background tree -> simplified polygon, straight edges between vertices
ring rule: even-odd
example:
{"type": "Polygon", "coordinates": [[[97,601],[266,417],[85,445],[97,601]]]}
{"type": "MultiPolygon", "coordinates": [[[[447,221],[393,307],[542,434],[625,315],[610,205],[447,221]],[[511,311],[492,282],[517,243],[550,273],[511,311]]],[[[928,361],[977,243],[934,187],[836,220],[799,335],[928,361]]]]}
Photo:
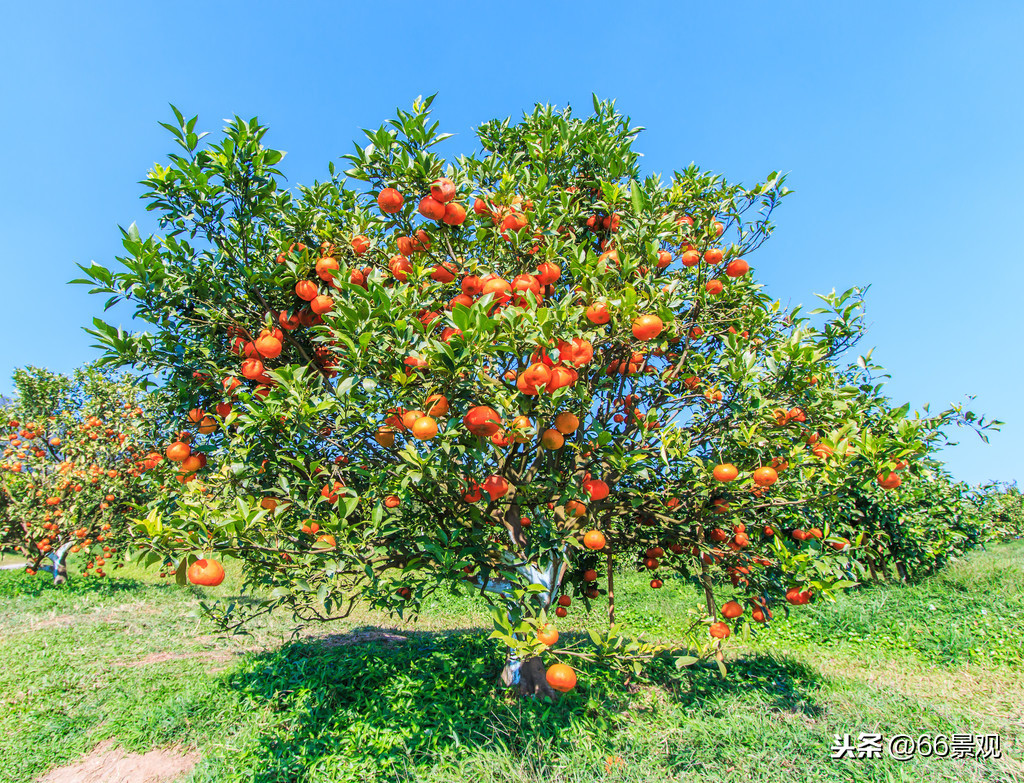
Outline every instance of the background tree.
{"type": "MultiPolygon", "coordinates": [[[[602,597],[597,568],[623,558],[644,564],[660,588],[662,567],[698,581],[705,594],[698,649],[710,655],[738,623],[765,620],[774,601],[801,603],[850,583],[850,553],[834,549],[828,525],[804,541],[780,540],[810,509],[827,507],[845,486],[891,485],[897,467],[926,451],[922,433],[952,415],[910,420],[898,409],[880,429],[864,409],[844,356],[862,331],[860,291],[828,295],[813,322],[784,309],[755,283],[747,259],[771,233],[770,213],[787,193],[782,175],[748,188],[690,166],[664,180],[641,174],[633,144],[641,129],[601,101],[587,119],[541,105],[517,123],[493,120],[478,128],[479,151],[447,163],[434,150],[442,140],[426,99],[368,134],[369,144],[346,156],[347,171],[291,193],[279,187],[281,152],[263,146],[264,126],[237,118],[209,146],[178,110],[169,129],[181,150],[150,172],[143,186],[164,233],[143,238],[134,227],[124,231],[120,272],[95,264],[84,270],[95,292],[131,302],[152,331],[126,334],[99,320],[93,332],[111,360],[165,376],[182,422],[189,416],[205,432],[168,446],[169,462],[217,454],[180,496],[156,503],[145,525],[149,558],[204,577],[215,553],[241,559],[257,613],[286,605],[304,620],[341,617],[358,597],[401,613],[416,612],[432,590],[472,588],[495,605],[495,636],[511,649],[506,676],[526,693],[571,689],[576,675],[564,664],[543,671],[542,654],[621,656],[627,645],[613,633],[594,636],[597,652],[556,645],[551,616],[602,597]],[[724,578],[746,593],[720,607],[715,593],[724,578]]],[[[247,616],[235,606],[217,616],[226,626],[247,616]]],[[[629,647],[635,658],[652,655],[654,647],[629,647]]]]}
{"type": "Polygon", "coordinates": [[[158,454],[145,461],[151,435],[142,405],[151,405],[131,377],[117,375],[108,369],[85,367],[67,376],[31,366],[14,372],[15,400],[4,411],[2,426],[6,444],[0,460],[0,544],[28,558],[28,571],[45,570],[51,572],[57,585],[67,581],[67,556],[80,552],[87,561],[84,570],[103,577],[107,560],[122,552],[132,525],[129,517],[145,506],[148,496],[139,476],[158,454]]]}

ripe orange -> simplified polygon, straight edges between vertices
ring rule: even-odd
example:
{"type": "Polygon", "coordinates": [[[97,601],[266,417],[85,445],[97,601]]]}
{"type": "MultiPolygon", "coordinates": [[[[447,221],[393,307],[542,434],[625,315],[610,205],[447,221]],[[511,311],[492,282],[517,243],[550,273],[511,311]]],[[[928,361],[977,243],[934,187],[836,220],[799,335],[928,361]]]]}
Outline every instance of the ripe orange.
{"type": "Polygon", "coordinates": [[[445,205],[439,201],[430,196],[426,196],[419,202],[418,211],[425,217],[431,220],[442,221],[445,215],[445,205]]]}
{"type": "Polygon", "coordinates": [[[566,664],[556,663],[548,668],[546,674],[546,680],[549,686],[556,690],[564,693],[573,689],[577,683],[577,676],[573,669],[566,664]]]}
{"type": "Polygon", "coordinates": [[[445,203],[452,201],[456,196],[457,191],[454,182],[448,178],[440,178],[431,183],[430,188],[430,197],[439,202],[445,203]]]}
{"type": "Polygon", "coordinates": [[[539,265],[536,277],[541,284],[546,286],[554,284],[558,280],[561,275],[561,270],[559,266],[550,262],[544,262],[539,265]]]}
{"type": "Polygon", "coordinates": [[[635,338],[642,341],[652,340],[657,337],[661,332],[663,328],[663,322],[657,315],[642,315],[634,320],[632,328],[632,332],[635,338]]]}
{"type": "Polygon", "coordinates": [[[392,214],[401,210],[404,200],[404,198],[400,192],[393,188],[385,188],[379,194],[377,200],[378,205],[382,212],[392,214]]]}
{"type": "Polygon", "coordinates": [[[506,232],[510,230],[514,232],[517,232],[529,225],[526,216],[516,212],[513,212],[505,217],[501,223],[502,234],[507,238],[506,232]]]}
{"type": "Polygon", "coordinates": [[[521,415],[512,420],[511,427],[513,435],[513,440],[517,443],[526,443],[530,441],[526,433],[534,427],[532,423],[528,417],[521,415]]]}
{"type": "Polygon", "coordinates": [[[559,450],[564,444],[564,436],[556,429],[548,429],[541,435],[541,445],[550,450],[559,450]]]}
{"type": "Polygon", "coordinates": [[[744,613],[744,609],[739,603],[732,599],[721,607],[721,612],[722,616],[728,619],[733,619],[740,616],[744,613]]]}
{"type": "Polygon", "coordinates": [[[500,415],[492,408],[488,406],[475,406],[468,411],[463,419],[463,423],[472,434],[482,437],[489,437],[498,432],[502,421],[500,415]]]}
{"type": "Polygon", "coordinates": [[[410,410],[404,412],[401,417],[402,428],[406,429],[410,429],[415,422],[425,414],[419,410],[410,410]]]}
{"type": "Polygon", "coordinates": [[[437,418],[446,415],[449,409],[449,404],[447,399],[444,395],[438,394],[434,394],[427,397],[425,402],[426,408],[426,413],[430,416],[437,418]]]}
{"type": "Polygon", "coordinates": [[[401,501],[397,496],[393,495],[388,495],[384,501],[384,505],[388,508],[395,508],[399,506],[401,501]]]}
{"type": "Polygon", "coordinates": [[[472,275],[467,275],[462,279],[460,286],[463,293],[468,296],[473,296],[481,294],[483,289],[483,282],[480,277],[472,275]]]}
{"type": "Polygon", "coordinates": [[[366,253],[370,246],[370,239],[364,235],[357,235],[352,237],[350,244],[356,256],[361,256],[366,253]]]}
{"type": "Polygon", "coordinates": [[[709,280],[705,285],[705,288],[708,294],[713,295],[719,295],[724,289],[724,285],[719,279],[709,280]]]}
{"type": "Polygon", "coordinates": [[[333,299],[329,296],[323,295],[315,296],[310,303],[310,309],[319,316],[331,310],[334,304],[333,299]]]}
{"type": "Polygon", "coordinates": [[[181,462],[191,455],[191,447],[186,443],[178,441],[171,444],[166,451],[166,455],[169,460],[176,462],[181,462]]]}
{"type": "Polygon", "coordinates": [[[445,205],[445,213],[442,219],[445,224],[458,226],[463,224],[468,216],[465,207],[459,203],[449,203],[445,205]]]}
{"type": "Polygon", "coordinates": [[[406,281],[409,273],[412,272],[412,265],[408,258],[404,255],[396,255],[389,258],[388,267],[394,277],[400,281],[406,281]]]}
{"type": "Polygon", "coordinates": [[[786,591],[785,597],[788,602],[794,605],[802,605],[808,603],[811,597],[811,591],[801,591],[796,586],[786,591]]]}
{"type": "Polygon", "coordinates": [[[597,571],[593,569],[587,569],[583,574],[583,580],[589,582],[593,582],[597,580],[598,576],[597,571]]]}
{"type": "Polygon", "coordinates": [[[589,495],[591,500],[598,501],[607,497],[609,493],[609,488],[606,482],[598,479],[589,479],[583,482],[583,488],[589,495]]]}
{"type": "Polygon", "coordinates": [[[218,561],[211,559],[199,559],[190,565],[187,571],[187,577],[191,583],[203,586],[216,586],[222,583],[225,577],[225,573],[222,566],[218,561]]]}
{"type": "Polygon", "coordinates": [[[813,455],[822,459],[826,459],[834,455],[834,449],[823,443],[815,443],[811,449],[813,455]]]}
{"type": "Polygon", "coordinates": [[[727,624],[723,622],[714,622],[709,628],[709,633],[713,638],[724,639],[730,635],[730,630],[727,624]]]}
{"type": "Polygon", "coordinates": [[[877,474],[876,479],[877,483],[884,489],[894,489],[899,487],[902,483],[902,479],[896,472],[890,472],[887,476],[884,472],[877,474]]]}
{"type": "Polygon", "coordinates": [[[395,433],[393,429],[386,427],[380,427],[374,436],[376,441],[382,446],[386,448],[393,447],[395,440],[395,433]]]}
{"type": "MultiPolygon", "coordinates": [[[[338,272],[340,267],[336,259],[332,257],[326,257],[319,259],[316,263],[315,270],[318,277],[328,283],[333,283],[335,278],[333,273],[338,272]]],[[[298,294],[301,298],[305,298],[302,294],[298,294]]]]}
{"type": "Polygon", "coordinates": [[[586,316],[588,320],[597,325],[607,324],[610,320],[610,314],[605,303],[594,303],[589,306],[586,311],[586,316]]]}
{"type": "Polygon", "coordinates": [[[258,359],[252,358],[243,361],[241,367],[241,374],[248,379],[253,380],[258,378],[264,373],[264,364],[258,359]]]}
{"type": "Polygon", "coordinates": [[[778,475],[776,470],[771,467],[762,467],[755,470],[753,474],[753,480],[756,485],[765,487],[770,486],[778,480],[778,475]]]}
{"type": "Polygon", "coordinates": [[[536,393],[541,389],[545,388],[551,379],[551,371],[543,362],[536,362],[527,367],[520,376],[520,385],[532,390],[536,393]]]}
{"type": "Polygon", "coordinates": [[[508,492],[509,486],[509,482],[503,477],[496,474],[492,474],[485,479],[482,486],[483,490],[488,493],[492,501],[502,497],[508,492]]]}
{"type": "Polygon", "coordinates": [[[433,438],[437,435],[438,429],[435,419],[430,416],[423,415],[416,419],[410,428],[414,437],[420,440],[429,440],[433,438]]]}
{"type": "Polygon", "coordinates": [[[557,643],[559,636],[558,632],[553,625],[547,624],[538,629],[537,634],[537,640],[542,643],[548,646],[552,646],[557,643]]]}
{"type": "Polygon", "coordinates": [[[726,274],[730,277],[735,278],[740,277],[747,273],[750,268],[746,261],[739,259],[735,259],[728,264],[726,268],[726,274]]]}
{"type": "Polygon", "coordinates": [[[600,550],[604,548],[606,544],[605,536],[599,530],[590,530],[584,535],[583,542],[585,547],[592,550],[600,550]]]}
{"type": "Polygon", "coordinates": [[[318,291],[316,284],[309,280],[299,280],[295,286],[295,292],[298,297],[306,301],[310,301],[317,295],[318,291]]]}
{"type": "Polygon", "coordinates": [[[733,481],[738,475],[738,470],[732,463],[724,463],[716,466],[713,471],[713,475],[716,480],[724,483],[733,481]]]}
{"type": "Polygon", "coordinates": [[[574,370],[566,366],[558,365],[551,369],[551,376],[546,388],[550,394],[560,388],[573,385],[578,379],[578,373],[574,370]]]}
{"type": "Polygon", "coordinates": [[[700,259],[700,254],[695,250],[690,249],[683,253],[681,257],[681,263],[686,267],[692,267],[698,264],[700,259]]]}
{"type": "Polygon", "coordinates": [[[711,248],[704,252],[704,261],[710,265],[716,265],[722,261],[724,255],[722,250],[718,248],[711,248]]]}
{"type": "Polygon", "coordinates": [[[499,277],[493,277],[484,280],[482,285],[481,294],[485,296],[489,294],[493,296],[493,301],[502,304],[508,302],[511,298],[511,286],[509,282],[503,278],[499,277]]]}
{"type": "Polygon", "coordinates": [[[577,416],[570,412],[562,412],[555,417],[555,429],[564,435],[571,434],[577,430],[580,422],[577,416]]]}
{"type": "Polygon", "coordinates": [[[565,505],[567,515],[571,517],[581,517],[586,513],[587,509],[586,505],[579,501],[575,500],[570,500],[565,505]]]}

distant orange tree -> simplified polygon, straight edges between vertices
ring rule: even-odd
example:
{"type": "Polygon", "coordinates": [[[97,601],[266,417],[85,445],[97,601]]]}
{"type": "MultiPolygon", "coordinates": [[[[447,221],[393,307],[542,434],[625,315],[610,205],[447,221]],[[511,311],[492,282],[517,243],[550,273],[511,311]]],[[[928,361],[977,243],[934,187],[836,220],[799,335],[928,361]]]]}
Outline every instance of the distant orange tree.
{"type": "Polygon", "coordinates": [[[4,441],[0,463],[0,545],[26,558],[29,574],[40,570],[52,573],[55,584],[66,582],[68,557],[75,554],[85,560],[84,572],[104,577],[107,566],[122,555],[132,527],[131,516],[143,513],[148,497],[140,477],[161,455],[147,455],[150,435],[143,404],[147,404],[134,379],[92,366],[78,370],[68,376],[29,366],[14,372],[15,399],[4,409],[0,429],[4,441]]]}
{"type": "Polygon", "coordinates": [[[104,296],[131,303],[147,331],[128,334],[100,321],[92,332],[112,360],[163,376],[183,426],[192,421],[193,440],[167,443],[163,471],[178,470],[184,492],[156,502],[142,527],[147,559],[169,565],[208,584],[222,578],[216,558],[239,559],[252,600],[210,612],[228,627],[260,612],[286,607],[305,620],[340,618],[360,599],[408,616],[439,588],[472,589],[494,606],[494,639],[509,649],[505,678],[526,694],[570,690],[577,676],[567,662],[589,657],[631,666],[660,651],[595,629],[590,648],[558,642],[557,619],[607,597],[615,559],[648,570],[655,590],[668,578],[692,579],[705,594],[679,666],[713,654],[735,629],[769,619],[772,606],[800,605],[855,582],[857,544],[813,523],[812,511],[828,507],[847,486],[894,488],[928,449],[924,432],[951,419],[953,411],[922,420],[888,408],[867,371],[844,358],[863,331],[860,290],[824,296],[818,313],[788,312],[759,285],[748,260],[772,232],[771,213],[788,192],[781,174],[745,187],[690,166],[665,178],[641,174],[634,144],[640,130],[609,103],[596,102],[589,118],[541,105],[517,122],[491,120],[478,129],[479,152],[445,161],[428,99],[379,126],[326,181],[289,191],[280,186],[282,152],[264,146],[265,126],[236,118],[212,144],[178,111],[169,128],[178,150],[145,178],[147,206],[158,215],[161,234],[125,229],[119,269],[92,264],[83,280],[104,296]],[[173,468],[198,455],[211,459],[196,471],[173,468]]]}

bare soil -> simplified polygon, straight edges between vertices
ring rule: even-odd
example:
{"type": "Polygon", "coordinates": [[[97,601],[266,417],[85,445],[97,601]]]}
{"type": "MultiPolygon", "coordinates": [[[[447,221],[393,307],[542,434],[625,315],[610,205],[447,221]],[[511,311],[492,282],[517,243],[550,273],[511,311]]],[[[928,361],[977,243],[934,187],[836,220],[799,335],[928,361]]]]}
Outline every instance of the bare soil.
{"type": "Polygon", "coordinates": [[[99,745],[87,756],[71,765],[51,770],[43,777],[38,779],[37,783],[172,783],[187,774],[195,765],[199,758],[197,753],[174,748],[149,751],[144,754],[126,753],[122,749],[113,747],[109,740],[99,745]]]}

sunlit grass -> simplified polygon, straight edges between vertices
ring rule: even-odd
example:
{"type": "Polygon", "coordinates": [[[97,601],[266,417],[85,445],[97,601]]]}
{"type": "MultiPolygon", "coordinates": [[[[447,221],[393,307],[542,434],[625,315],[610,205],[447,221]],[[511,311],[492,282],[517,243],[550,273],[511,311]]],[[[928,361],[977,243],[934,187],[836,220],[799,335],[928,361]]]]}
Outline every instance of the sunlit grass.
{"type": "MultiPolygon", "coordinates": [[[[658,661],[643,678],[626,685],[618,675],[582,667],[579,688],[555,705],[507,697],[495,682],[502,658],[477,628],[489,628],[487,610],[477,597],[439,594],[427,600],[424,618],[414,625],[361,609],[346,621],[310,630],[295,643],[283,644],[293,628],[287,617],[277,617],[257,628],[252,637],[221,638],[194,613],[202,591],[159,580],[154,573],[129,566],[107,580],[75,578],[61,590],[15,570],[0,573],[0,722],[1,782],[25,783],[45,770],[77,759],[108,737],[131,752],[172,745],[195,747],[203,758],[188,780],[199,781],[525,781],[955,781],[1012,780],[1012,763],[921,759],[831,762],[828,750],[836,733],[1000,732],[1007,755],[1024,756],[1024,684],[1020,675],[1024,652],[1024,542],[977,553],[918,586],[883,585],[850,591],[834,605],[801,606],[744,645],[731,646],[728,680],[709,669],[678,673],[670,661],[658,661]]],[[[644,574],[621,574],[617,615],[625,629],[668,637],[683,624],[696,596],[685,583],[668,580],[662,591],[649,590],[644,574]]],[[[560,627],[568,633],[585,625],[582,607],[576,605],[560,627]]],[[[238,592],[238,572],[230,565],[227,581],[211,593],[227,596],[238,592]]],[[[591,622],[601,624],[605,606],[598,605],[591,622]]]]}

